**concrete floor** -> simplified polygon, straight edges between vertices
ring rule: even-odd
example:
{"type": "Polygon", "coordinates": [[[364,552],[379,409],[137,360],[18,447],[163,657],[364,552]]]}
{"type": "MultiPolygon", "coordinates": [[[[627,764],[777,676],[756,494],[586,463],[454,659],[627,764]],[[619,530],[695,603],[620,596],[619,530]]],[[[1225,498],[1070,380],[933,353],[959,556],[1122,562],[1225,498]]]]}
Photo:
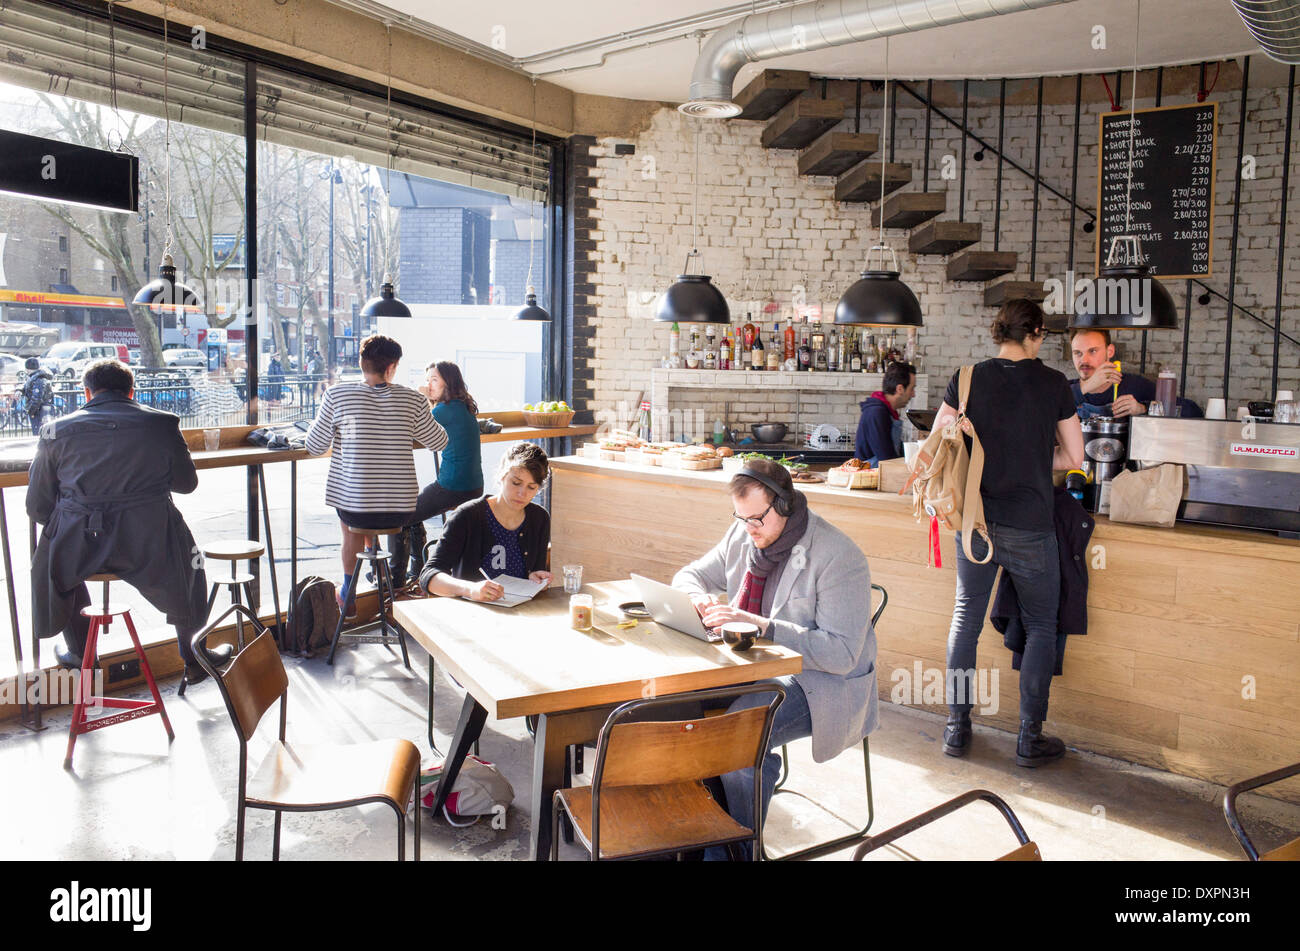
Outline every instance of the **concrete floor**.
{"type": "MultiPolygon", "coordinates": [[[[0,724],[0,811],[10,820],[0,843],[0,859],[233,859],[237,740],[215,685],[207,681],[178,699],[175,679],[162,686],[177,739],[169,746],[159,720],[147,718],[80,737],[73,772],[61,769],[69,711],[48,717],[48,730],[34,735],[11,720],[0,724]]],[[[985,787],[1008,800],[1046,859],[1242,859],[1221,813],[1222,787],[1075,751],[1053,767],[1030,771],[1013,765],[1014,736],[978,726],[972,755],[963,761],[941,755],[942,720],[923,712],[882,703],[880,729],[871,737],[877,832],[970,788],[985,787]]],[[[427,665],[422,651],[413,647],[414,674],[379,645],[344,647],[335,666],[286,658],[289,680],[289,739],[295,743],[350,742],[393,736],[409,737],[432,759],[424,734],[427,665]]],[[[829,764],[813,764],[807,741],[793,746],[791,788],[801,795],[777,795],[767,823],[768,848],[775,853],[838,834],[866,819],[860,754],[850,750],[829,764]]],[[[500,767],[517,792],[504,831],[481,824],[460,830],[424,817],[422,840],[424,860],[521,860],[526,858],[532,745],[520,720],[487,723],[481,753],[500,767]]],[[[284,859],[386,859],[395,856],[395,820],[389,808],[372,806],[336,812],[285,816],[282,849],[284,859]]],[[[979,803],[874,855],[873,859],[988,859],[1011,850],[1015,840],[993,808],[979,803]]],[[[1243,818],[1265,848],[1300,835],[1300,806],[1250,795],[1243,800],[1243,818]]],[[[445,751],[464,695],[439,672],[436,683],[437,740],[445,751]]],[[[270,858],[272,817],[251,810],[245,851],[249,858],[270,858]]],[[[270,712],[252,746],[255,761],[274,733],[276,717],[270,712]]],[[[566,845],[561,856],[574,859],[586,853],[566,845]]]]}

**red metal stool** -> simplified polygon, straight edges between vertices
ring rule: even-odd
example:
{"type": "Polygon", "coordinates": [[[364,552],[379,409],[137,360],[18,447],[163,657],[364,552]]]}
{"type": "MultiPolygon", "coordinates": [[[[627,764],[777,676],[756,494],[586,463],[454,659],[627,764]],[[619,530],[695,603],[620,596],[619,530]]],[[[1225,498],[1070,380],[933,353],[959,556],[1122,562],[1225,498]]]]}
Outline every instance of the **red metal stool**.
{"type": "Polygon", "coordinates": [[[169,741],[175,738],[146,655],[138,638],[128,606],[109,603],[109,582],[121,579],[113,574],[99,574],[89,577],[88,582],[103,582],[103,600],[101,605],[91,605],[82,609],[81,614],[91,620],[85,648],[64,765],[65,769],[71,768],[75,743],[79,735],[119,723],[155,714],[161,716],[169,741]],[[122,616],[152,695],[153,700],[138,700],[99,696],[89,696],[94,674],[98,667],[97,642],[101,631],[107,633],[113,618],[118,615],[122,616]],[[123,711],[94,719],[87,717],[86,706],[100,706],[123,711]]]}

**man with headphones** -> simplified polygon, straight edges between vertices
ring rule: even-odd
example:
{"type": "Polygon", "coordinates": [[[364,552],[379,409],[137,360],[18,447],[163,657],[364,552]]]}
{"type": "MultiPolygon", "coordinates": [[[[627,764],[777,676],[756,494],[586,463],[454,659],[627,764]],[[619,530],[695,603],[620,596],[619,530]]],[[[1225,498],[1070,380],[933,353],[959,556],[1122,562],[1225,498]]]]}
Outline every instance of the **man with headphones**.
{"type": "MultiPolygon", "coordinates": [[[[762,636],[802,654],[802,673],[780,679],[787,693],[775,716],[771,741],[772,751],[793,740],[811,736],[814,760],[824,762],[859,742],[877,726],[876,642],[870,622],[870,576],[866,557],[847,535],[808,509],[806,497],[795,489],[786,468],[771,460],[753,460],[728,483],[735,521],[711,552],[677,572],[672,585],[689,593],[709,629],[737,620],[756,624],[762,636]]],[[[730,815],[752,829],[752,770],[741,770],[721,777],[730,815]]],[[[764,761],[762,780],[764,817],[779,775],[780,755],[771,751],[764,761]]],[[[753,693],[734,702],[732,710],[765,704],[770,698],[753,693]]],[[[707,858],[726,858],[726,849],[710,849],[707,858]]]]}

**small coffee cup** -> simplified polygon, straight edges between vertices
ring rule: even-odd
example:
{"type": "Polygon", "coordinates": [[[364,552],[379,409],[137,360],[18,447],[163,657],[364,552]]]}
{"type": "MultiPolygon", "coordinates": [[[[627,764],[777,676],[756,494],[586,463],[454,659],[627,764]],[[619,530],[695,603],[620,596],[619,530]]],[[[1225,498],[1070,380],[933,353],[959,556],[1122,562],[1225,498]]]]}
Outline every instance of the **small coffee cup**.
{"type": "Polygon", "coordinates": [[[736,652],[744,652],[749,650],[753,647],[755,640],[758,636],[758,629],[756,625],[748,622],[729,622],[722,625],[721,630],[724,642],[736,652]]]}

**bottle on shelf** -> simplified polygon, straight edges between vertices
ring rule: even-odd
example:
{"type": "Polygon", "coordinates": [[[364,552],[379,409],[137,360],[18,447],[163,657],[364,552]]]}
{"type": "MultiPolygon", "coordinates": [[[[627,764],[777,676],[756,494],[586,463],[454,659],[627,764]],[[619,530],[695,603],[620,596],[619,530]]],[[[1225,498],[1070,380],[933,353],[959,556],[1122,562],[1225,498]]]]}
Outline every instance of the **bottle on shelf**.
{"type": "Polygon", "coordinates": [[[849,346],[850,356],[850,368],[851,372],[861,372],[863,368],[861,354],[859,350],[859,335],[855,334],[851,337],[849,346]]]}
{"type": "Polygon", "coordinates": [[[716,343],[714,337],[714,329],[711,324],[706,331],[706,338],[702,354],[701,365],[701,369],[712,370],[717,369],[717,361],[718,353],[716,343]]]}
{"type": "Polygon", "coordinates": [[[748,353],[752,348],[756,332],[756,328],[752,321],[752,315],[746,312],[746,322],[742,327],[744,352],[748,353]]]}
{"type": "Polygon", "coordinates": [[[838,328],[832,326],[828,339],[827,360],[827,369],[832,372],[837,372],[840,367],[840,341],[838,328]]]}
{"type": "Polygon", "coordinates": [[[826,345],[825,334],[819,323],[814,325],[811,336],[812,358],[811,368],[816,371],[823,371],[827,370],[826,345]]]}
{"type": "Polygon", "coordinates": [[[732,349],[731,328],[729,327],[724,331],[720,345],[718,369],[722,370],[727,370],[731,369],[731,359],[732,349]]]}
{"type": "Polygon", "coordinates": [[[699,347],[698,330],[692,329],[691,333],[690,348],[687,353],[686,360],[686,365],[687,369],[699,369],[701,365],[701,356],[699,347]]]}
{"type": "Polygon", "coordinates": [[[640,412],[637,425],[639,437],[648,442],[652,440],[652,435],[650,401],[647,399],[643,399],[640,405],[640,412]]]}
{"type": "Polygon", "coordinates": [[[799,371],[809,371],[812,367],[812,355],[807,318],[806,314],[802,319],[797,358],[799,371]]]}
{"type": "Polygon", "coordinates": [[[761,338],[761,332],[759,328],[752,325],[747,325],[747,327],[753,327],[750,349],[750,370],[761,370],[765,369],[765,355],[764,348],[761,338]]]}
{"type": "Polygon", "coordinates": [[[793,325],[792,317],[788,315],[784,335],[783,359],[787,361],[797,358],[797,350],[796,337],[793,325]]]}
{"type": "Polygon", "coordinates": [[[670,369],[678,369],[682,366],[681,349],[681,335],[678,323],[675,320],[671,327],[669,346],[669,351],[668,364],[670,369]]]}
{"type": "Polygon", "coordinates": [[[779,322],[774,324],[772,340],[772,344],[766,351],[766,369],[770,371],[779,371],[781,368],[782,354],[777,342],[781,339],[779,322]]]}

